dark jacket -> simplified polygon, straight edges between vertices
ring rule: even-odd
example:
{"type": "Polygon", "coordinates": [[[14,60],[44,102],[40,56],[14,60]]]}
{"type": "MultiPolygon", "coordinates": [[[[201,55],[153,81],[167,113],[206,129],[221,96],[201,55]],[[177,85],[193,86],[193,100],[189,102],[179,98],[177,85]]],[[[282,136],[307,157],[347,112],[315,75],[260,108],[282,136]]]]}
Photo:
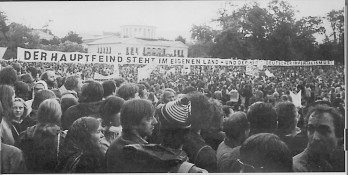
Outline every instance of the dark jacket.
{"type": "Polygon", "coordinates": [[[194,132],[190,131],[190,132],[187,136],[186,141],[184,144],[183,149],[187,154],[189,158],[189,162],[194,164],[198,167],[205,169],[210,173],[218,172],[217,171],[217,164],[216,151],[212,149],[213,148],[208,145],[207,145],[201,135],[198,134],[194,132]]]}
{"type": "Polygon", "coordinates": [[[1,143],[1,173],[3,174],[22,173],[26,173],[26,168],[24,160],[22,151],[19,149],[13,146],[1,143]]]}
{"type": "Polygon", "coordinates": [[[82,103],[69,107],[66,112],[65,111],[61,118],[62,124],[62,128],[67,131],[74,121],[82,117],[89,116],[97,118],[101,118],[99,111],[102,101],[97,101],[99,102],[83,103],[82,103]]]}
{"type": "Polygon", "coordinates": [[[61,131],[60,127],[56,125],[52,124],[43,125],[39,124],[34,126],[30,127],[25,131],[20,134],[18,143],[15,145],[23,151],[27,169],[28,169],[28,173],[53,173],[55,167],[57,163],[57,157],[59,148],[62,144],[65,137],[65,133],[61,131]]]}
{"type": "Polygon", "coordinates": [[[106,159],[107,171],[110,173],[127,173],[135,172],[133,173],[140,172],[145,172],[141,168],[133,164],[131,160],[127,158],[127,156],[123,153],[123,149],[125,145],[134,144],[147,144],[147,142],[141,138],[132,133],[128,132],[122,132],[121,136],[116,139],[110,146],[106,153],[106,159]]]}

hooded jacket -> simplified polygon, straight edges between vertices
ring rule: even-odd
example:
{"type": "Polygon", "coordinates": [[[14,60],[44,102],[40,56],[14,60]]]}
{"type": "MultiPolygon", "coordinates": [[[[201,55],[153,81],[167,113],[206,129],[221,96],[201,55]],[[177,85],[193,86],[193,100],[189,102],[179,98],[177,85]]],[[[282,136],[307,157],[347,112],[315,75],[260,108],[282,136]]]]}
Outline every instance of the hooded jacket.
{"type": "Polygon", "coordinates": [[[23,151],[26,164],[27,168],[29,172],[27,173],[53,173],[57,162],[57,157],[59,148],[62,144],[66,134],[62,131],[60,127],[54,124],[38,124],[31,127],[29,127],[23,132],[19,135],[19,139],[16,145],[19,148],[23,151]]]}

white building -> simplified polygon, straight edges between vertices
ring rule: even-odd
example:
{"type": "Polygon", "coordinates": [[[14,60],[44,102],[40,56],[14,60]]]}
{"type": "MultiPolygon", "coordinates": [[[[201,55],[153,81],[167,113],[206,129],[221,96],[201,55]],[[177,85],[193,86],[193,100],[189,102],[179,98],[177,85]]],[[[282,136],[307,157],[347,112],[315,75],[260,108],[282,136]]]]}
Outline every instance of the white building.
{"type": "Polygon", "coordinates": [[[165,56],[188,57],[188,46],[180,41],[171,41],[155,39],[156,33],[155,34],[156,28],[151,26],[128,25],[121,27],[121,37],[115,36],[110,36],[98,39],[94,41],[87,43],[89,53],[117,54],[124,55],[137,55],[141,56],[148,55],[165,56]]]}

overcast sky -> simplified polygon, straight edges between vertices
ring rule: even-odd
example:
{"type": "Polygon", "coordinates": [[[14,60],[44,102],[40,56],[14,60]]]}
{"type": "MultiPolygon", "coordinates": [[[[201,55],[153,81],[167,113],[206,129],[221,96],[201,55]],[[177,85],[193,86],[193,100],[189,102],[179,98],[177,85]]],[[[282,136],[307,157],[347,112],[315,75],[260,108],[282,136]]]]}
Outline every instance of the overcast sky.
{"type": "MultiPolygon", "coordinates": [[[[15,22],[23,24],[36,29],[41,28],[51,20],[49,27],[56,36],[61,37],[65,36],[70,30],[80,34],[100,34],[104,31],[109,32],[119,32],[122,25],[149,25],[157,27],[157,37],[163,37],[167,39],[174,40],[177,36],[181,35],[188,40],[190,36],[190,30],[193,25],[210,24],[211,19],[216,18],[218,9],[224,7],[225,1],[129,1],[109,1],[95,2],[91,1],[83,2],[73,2],[69,1],[63,2],[44,2],[0,2],[0,11],[3,11],[7,15],[9,22],[15,22]]],[[[304,16],[324,16],[332,10],[341,10],[344,6],[344,0],[288,0],[299,12],[294,16],[298,19],[304,16]]],[[[252,0],[232,0],[236,4],[244,4],[252,0]]],[[[267,6],[268,0],[258,0],[262,8],[267,6]]]]}

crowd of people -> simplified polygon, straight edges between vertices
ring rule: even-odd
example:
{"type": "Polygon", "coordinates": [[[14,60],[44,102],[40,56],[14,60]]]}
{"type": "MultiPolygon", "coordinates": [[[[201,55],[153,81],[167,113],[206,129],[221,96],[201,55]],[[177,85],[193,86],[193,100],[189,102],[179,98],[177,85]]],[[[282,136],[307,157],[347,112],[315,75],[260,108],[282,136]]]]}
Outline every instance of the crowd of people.
{"type": "Polygon", "coordinates": [[[92,79],[94,73],[109,75],[113,73],[113,65],[97,64],[90,65],[75,64],[32,63],[3,61],[0,72],[1,159],[1,173],[147,173],[151,172],[172,173],[283,172],[345,172],[344,138],[345,94],[344,65],[320,66],[263,67],[275,75],[269,76],[262,70],[259,77],[247,76],[245,67],[209,66],[190,66],[189,72],[184,72],[183,66],[157,66],[148,79],[137,80],[138,68],[143,65],[119,65],[120,77],[99,82],[92,79]],[[301,105],[294,104],[291,94],[301,93],[301,105]]]}

